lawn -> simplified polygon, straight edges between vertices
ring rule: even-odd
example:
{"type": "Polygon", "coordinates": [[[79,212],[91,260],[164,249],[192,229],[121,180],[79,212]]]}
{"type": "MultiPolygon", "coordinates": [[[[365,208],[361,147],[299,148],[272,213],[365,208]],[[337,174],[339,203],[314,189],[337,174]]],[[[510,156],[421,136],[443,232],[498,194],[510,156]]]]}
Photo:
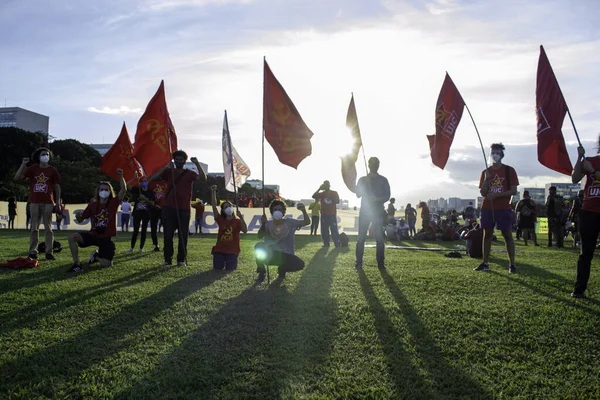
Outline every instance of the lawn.
{"type": "MultiPolygon", "coordinates": [[[[297,236],[297,254],[307,262],[304,271],[288,274],[282,286],[254,285],[256,276],[252,250],[257,236],[245,236],[238,270],[228,273],[212,270],[211,250],[215,235],[190,237],[187,267],[162,267],[162,253],[127,254],[129,235],[119,233],[115,266],[102,270],[96,263],[77,276],[65,273],[72,264],[64,231],[56,235],[65,248],[54,261],[41,261],[37,270],[15,271],[0,269],[0,398],[238,399],[243,398],[433,398],[600,398],[600,255],[594,259],[587,300],[570,298],[575,272],[577,250],[517,245],[517,275],[509,275],[506,254],[494,251],[489,273],[473,272],[478,260],[445,258],[443,252],[386,250],[387,272],[376,269],[374,248],[366,249],[364,271],[354,270],[354,237],[348,252],[322,248],[318,237],[297,236]]],[[[28,247],[28,234],[23,231],[1,231],[0,261],[25,255],[28,247]]],[[[457,244],[404,242],[408,245],[443,246],[453,249],[457,244]]],[[[504,248],[499,241],[493,249],[504,248]]]]}

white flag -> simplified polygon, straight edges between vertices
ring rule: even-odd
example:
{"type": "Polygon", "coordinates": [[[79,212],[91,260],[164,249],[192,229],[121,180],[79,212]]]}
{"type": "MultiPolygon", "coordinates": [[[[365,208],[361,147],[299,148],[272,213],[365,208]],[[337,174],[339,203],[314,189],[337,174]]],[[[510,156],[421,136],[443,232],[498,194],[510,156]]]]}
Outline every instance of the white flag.
{"type": "Polygon", "coordinates": [[[238,189],[244,184],[251,173],[250,169],[237,152],[231,143],[231,140],[228,126],[227,113],[225,112],[223,127],[222,149],[223,151],[223,163],[225,186],[226,190],[234,193],[234,176],[235,178],[235,185],[238,189]]]}

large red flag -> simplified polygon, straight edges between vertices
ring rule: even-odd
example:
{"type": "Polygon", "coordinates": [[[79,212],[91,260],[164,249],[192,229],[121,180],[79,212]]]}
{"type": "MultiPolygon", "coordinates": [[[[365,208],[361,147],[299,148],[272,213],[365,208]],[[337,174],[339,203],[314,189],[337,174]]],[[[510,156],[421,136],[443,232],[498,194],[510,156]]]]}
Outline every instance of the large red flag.
{"type": "Polygon", "coordinates": [[[144,113],[138,122],[134,146],[133,155],[141,164],[147,176],[151,176],[171,161],[171,153],[177,149],[177,137],[167,109],[164,87],[164,81],[161,82],[157,92],[150,101],[144,113]]]}
{"type": "Polygon", "coordinates": [[[355,192],[357,176],[356,163],[362,142],[354,100],[352,95],[347,114],[346,123],[347,128],[351,130],[352,144],[351,153],[343,156],[342,159],[342,164],[341,171],[344,182],[350,191],[355,192]]]}
{"type": "Polygon", "coordinates": [[[137,172],[140,177],[142,173],[139,162],[134,158],[132,153],[133,147],[128,134],[125,123],[123,123],[122,129],[120,134],[116,141],[102,158],[100,166],[100,171],[112,178],[118,180],[117,168],[123,169],[123,174],[125,181],[129,181],[135,177],[135,172],[137,172]]]}
{"type": "Polygon", "coordinates": [[[454,137],[457,128],[461,119],[465,104],[458,90],[448,74],[446,73],[445,79],[437,101],[435,116],[436,134],[427,136],[430,146],[431,157],[434,164],[443,170],[449,157],[449,153],[454,137]]]}
{"type": "Polygon", "coordinates": [[[274,76],[265,59],[264,64],[263,125],[265,137],[276,153],[281,163],[296,168],[302,160],[311,154],[312,148],[310,140],[313,135],[312,131],[308,128],[294,105],[279,82],[274,76]]]}
{"type": "Polygon", "coordinates": [[[538,64],[536,94],[536,99],[538,159],[541,164],[553,170],[567,175],[571,175],[573,168],[566,147],[562,131],[562,125],[568,109],[566,102],[563,96],[556,78],[545,52],[543,46],[540,46],[540,54],[538,64]]]}

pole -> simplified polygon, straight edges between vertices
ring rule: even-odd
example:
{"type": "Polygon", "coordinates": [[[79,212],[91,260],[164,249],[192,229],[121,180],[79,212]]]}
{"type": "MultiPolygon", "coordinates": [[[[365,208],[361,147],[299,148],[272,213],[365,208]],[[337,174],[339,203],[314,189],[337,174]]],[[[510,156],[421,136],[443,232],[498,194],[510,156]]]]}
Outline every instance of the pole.
{"type": "MultiPolygon", "coordinates": [[[[262,131],[262,201],[263,215],[266,215],[265,210],[265,166],[264,168],[265,160],[264,146],[265,138],[265,118],[264,114],[266,85],[265,79],[266,65],[266,55],[263,58],[263,108],[262,131]]],[[[268,284],[270,284],[270,273],[268,263],[265,263],[265,265],[267,276],[268,284]]]]}

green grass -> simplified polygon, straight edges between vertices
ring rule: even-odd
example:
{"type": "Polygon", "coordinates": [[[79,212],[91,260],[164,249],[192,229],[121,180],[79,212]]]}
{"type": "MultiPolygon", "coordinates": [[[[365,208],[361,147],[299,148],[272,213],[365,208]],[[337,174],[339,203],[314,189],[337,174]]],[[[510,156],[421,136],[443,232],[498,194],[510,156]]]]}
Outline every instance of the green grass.
{"type": "MultiPolygon", "coordinates": [[[[65,273],[71,263],[65,232],[56,234],[65,247],[54,262],[42,261],[39,269],[23,271],[0,270],[0,398],[122,398],[126,399],[295,398],[600,398],[600,256],[594,259],[587,301],[569,298],[575,276],[576,251],[518,246],[517,275],[508,275],[505,253],[493,253],[490,273],[473,273],[477,260],[444,258],[443,252],[386,250],[387,272],[380,273],[375,266],[375,249],[365,249],[365,271],[354,271],[354,239],[348,252],[322,248],[317,237],[297,236],[297,254],[307,262],[305,270],[289,274],[281,287],[254,284],[256,276],[252,250],[256,236],[243,238],[239,270],[229,274],[212,270],[211,250],[216,236],[190,237],[188,267],[161,267],[162,253],[126,254],[129,235],[119,234],[115,266],[104,270],[95,265],[75,277],[65,273]]],[[[0,232],[0,261],[25,255],[28,245],[27,232],[0,232]]],[[[427,246],[457,246],[438,242],[427,246]]]]}

